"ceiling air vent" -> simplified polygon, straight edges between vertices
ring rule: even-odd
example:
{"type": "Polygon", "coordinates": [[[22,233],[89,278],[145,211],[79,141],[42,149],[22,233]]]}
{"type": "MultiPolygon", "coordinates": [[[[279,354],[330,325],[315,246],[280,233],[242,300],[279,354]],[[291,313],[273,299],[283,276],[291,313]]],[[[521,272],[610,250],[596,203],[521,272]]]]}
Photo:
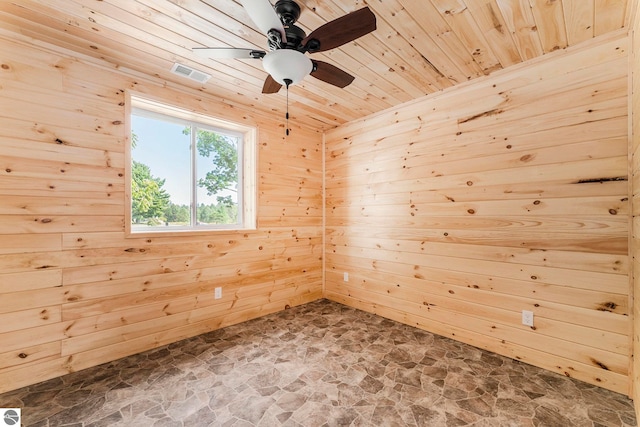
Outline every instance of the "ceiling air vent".
{"type": "Polygon", "coordinates": [[[172,68],[171,71],[175,74],[192,79],[200,83],[204,83],[208,81],[211,77],[211,75],[205,73],[194,69],[188,66],[179,63],[175,63],[172,68]]]}

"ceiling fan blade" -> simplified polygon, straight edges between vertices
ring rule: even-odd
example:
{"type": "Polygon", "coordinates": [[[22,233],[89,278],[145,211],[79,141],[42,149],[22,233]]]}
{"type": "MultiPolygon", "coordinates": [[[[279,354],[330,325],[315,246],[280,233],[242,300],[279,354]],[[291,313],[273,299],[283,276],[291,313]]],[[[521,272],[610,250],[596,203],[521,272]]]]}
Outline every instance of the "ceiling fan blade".
{"type": "Polygon", "coordinates": [[[335,66],[329,63],[313,60],[314,68],[310,75],[325,82],[341,88],[348,86],[355,78],[355,77],[335,66]]]}
{"type": "Polygon", "coordinates": [[[281,33],[282,41],[286,42],[286,34],[283,25],[275,11],[269,0],[239,0],[253,21],[264,34],[268,34],[270,29],[274,29],[281,33]]]}
{"type": "Polygon", "coordinates": [[[196,47],[192,49],[194,53],[201,57],[221,59],[258,59],[262,58],[266,55],[265,51],[252,49],[230,48],[214,48],[196,47]]]}
{"type": "Polygon", "coordinates": [[[376,17],[368,7],[364,7],[327,23],[319,27],[308,35],[301,43],[305,50],[312,53],[326,51],[335,48],[352,41],[373,31],[376,29],[376,17]]]}
{"type": "Polygon", "coordinates": [[[282,85],[276,81],[275,81],[271,75],[268,75],[264,83],[262,91],[263,94],[269,94],[276,93],[281,89],[282,85]]]}

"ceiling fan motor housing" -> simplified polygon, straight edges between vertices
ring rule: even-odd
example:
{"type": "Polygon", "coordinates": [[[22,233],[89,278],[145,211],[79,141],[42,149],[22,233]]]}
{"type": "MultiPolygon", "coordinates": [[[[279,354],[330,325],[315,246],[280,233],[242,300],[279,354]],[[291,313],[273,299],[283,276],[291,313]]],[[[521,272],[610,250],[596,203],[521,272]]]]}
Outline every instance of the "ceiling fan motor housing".
{"type": "Polygon", "coordinates": [[[301,48],[301,44],[302,40],[306,37],[306,33],[299,27],[295,25],[291,24],[292,25],[285,25],[284,27],[287,39],[286,43],[282,48],[289,49],[294,49],[298,50],[301,48]]]}
{"type": "Polygon", "coordinates": [[[267,39],[269,50],[273,51],[281,49],[288,49],[301,50],[302,48],[301,42],[306,37],[306,33],[302,29],[295,25],[292,24],[283,26],[286,36],[286,42],[283,42],[280,32],[274,29],[270,30],[267,34],[267,39]]]}

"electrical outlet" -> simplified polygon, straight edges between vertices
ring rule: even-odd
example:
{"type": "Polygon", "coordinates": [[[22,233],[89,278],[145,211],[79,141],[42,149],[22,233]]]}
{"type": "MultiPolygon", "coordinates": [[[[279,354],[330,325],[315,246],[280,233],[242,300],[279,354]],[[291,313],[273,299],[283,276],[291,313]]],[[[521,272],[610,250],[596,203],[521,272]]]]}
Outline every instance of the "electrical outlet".
{"type": "Polygon", "coordinates": [[[214,299],[221,299],[222,297],[222,288],[220,287],[216,287],[214,291],[214,299]]]}
{"type": "Polygon", "coordinates": [[[348,272],[344,272],[343,277],[344,282],[348,282],[349,280],[349,276],[348,272]]]}
{"type": "Polygon", "coordinates": [[[534,325],[534,314],[532,311],[524,310],[522,312],[522,324],[528,326],[533,327],[534,325]]]}

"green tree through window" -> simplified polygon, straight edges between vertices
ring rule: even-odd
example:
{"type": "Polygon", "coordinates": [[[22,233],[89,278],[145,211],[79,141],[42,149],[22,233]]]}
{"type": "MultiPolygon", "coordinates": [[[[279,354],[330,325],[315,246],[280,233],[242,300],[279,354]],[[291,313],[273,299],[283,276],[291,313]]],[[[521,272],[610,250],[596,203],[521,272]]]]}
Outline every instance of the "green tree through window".
{"type": "Polygon", "coordinates": [[[139,224],[145,223],[149,225],[158,225],[165,220],[164,212],[169,204],[170,195],[162,188],[165,182],[165,180],[153,176],[148,166],[133,160],[132,165],[132,182],[131,186],[132,198],[132,219],[134,223],[139,224]]]}
{"type": "MultiPolygon", "coordinates": [[[[227,206],[233,206],[233,200],[231,195],[222,196],[218,194],[224,192],[232,192],[237,194],[238,178],[238,147],[237,138],[233,138],[214,132],[202,129],[198,129],[196,138],[197,140],[196,144],[199,156],[211,159],[213,168],[205,173],[205,178],[198,178],[198,186],[206,189],[209,196],[216,195],[218,202],[227,206]]],[[[184,135],[189,135],[192,130],[188,127],[183,130],[184,135]]]]}

